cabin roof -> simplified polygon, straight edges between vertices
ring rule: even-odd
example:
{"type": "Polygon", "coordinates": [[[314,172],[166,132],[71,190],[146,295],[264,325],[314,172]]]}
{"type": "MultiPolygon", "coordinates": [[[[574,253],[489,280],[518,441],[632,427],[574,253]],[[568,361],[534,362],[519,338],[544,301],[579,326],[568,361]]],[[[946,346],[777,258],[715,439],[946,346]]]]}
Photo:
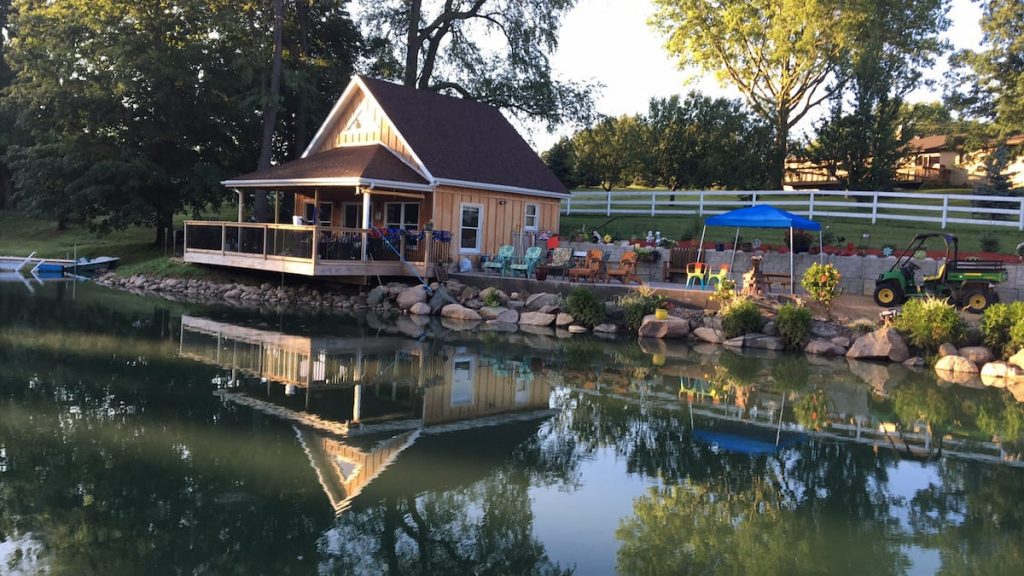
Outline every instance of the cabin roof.
{"type": "Polygon", "coordinates": [[[916,136],[909,141],[907,145],[908,149],[924,152],[930,152],[954,149],[948,144],[949,139],[947,135],[927,135],[925,136],[916,136]]]}
{"type": "Polygon", "coordinates": [[[481,183],[566,194],[567,190],[498,109],[478,102],[411,88],[389,82],[358,76],[362,82],[434,178],[472,183],[481,183]]]}
{"type": "Polygon", "coordinates": [[[252,172],[232,179],[223,184],[230,186],[244,186],[256,182],[266,185],[298,185],[331,179],[363,179],[424,185],[428,184],[424,178],[380,143],[360,146],[348,146],[332,149],[259,171],[252,172]]]}

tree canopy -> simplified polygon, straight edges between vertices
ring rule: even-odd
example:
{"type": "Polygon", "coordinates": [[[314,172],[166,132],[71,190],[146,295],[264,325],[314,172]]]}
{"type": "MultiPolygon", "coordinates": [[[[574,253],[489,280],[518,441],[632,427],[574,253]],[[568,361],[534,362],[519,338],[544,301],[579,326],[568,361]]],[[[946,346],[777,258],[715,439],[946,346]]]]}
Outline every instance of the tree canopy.
{"type": "Polygon", "coordinates": [[[401,79],[405,85],[427,90],[450,92],[498,107],[519,118],[542,120],[551,128],[564,123],[586,123],[591,116],[593,87],[588,84],[557,79],[551,68],[550,55],[557,49],[559,28],[563,17],[575,4],[574,0],[393,0],[384,0],[365,7],[365,19],[369,33],[380,35],[372,44],[377,48],[376,70],[382,75],[401,79]]]}

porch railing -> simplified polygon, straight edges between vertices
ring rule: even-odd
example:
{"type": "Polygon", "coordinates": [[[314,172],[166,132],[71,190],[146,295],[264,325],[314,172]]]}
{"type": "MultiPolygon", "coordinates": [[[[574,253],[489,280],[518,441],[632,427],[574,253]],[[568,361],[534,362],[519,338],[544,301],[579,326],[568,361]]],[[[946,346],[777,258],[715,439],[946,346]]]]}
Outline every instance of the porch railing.
{"type": "Polygon", "coordinates": [[[184,252],[215,252],[264,258],[282,258],[319,261],[399,261],[402,254],[407,262],[424,263],[434,260],[430,256],[436,255],[440,244],[447,250],[447,242],[432,245],[430,232],[419,238],[402,233],[389,234],[384,230],[277,224],[201,221],[186,221],[185,226],[184,252]]]}

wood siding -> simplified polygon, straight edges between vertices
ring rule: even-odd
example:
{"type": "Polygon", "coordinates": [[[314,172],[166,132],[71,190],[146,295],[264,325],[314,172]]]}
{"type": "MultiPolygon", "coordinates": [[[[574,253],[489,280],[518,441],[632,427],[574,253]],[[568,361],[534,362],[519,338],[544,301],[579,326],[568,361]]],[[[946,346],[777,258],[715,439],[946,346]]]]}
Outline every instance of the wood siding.
{"type": "Polygon", "coordinates": [[[456,356],[447,360],[443,376],[445,383],[441,386],[430,386],[423,390],[423,421],[427,426],[523,410],[548,409],[551,389],[545,377],[525,378],[513,369],[500,372],[496,370],[493,360],[474,355],[456,356]],[[471,402],[453,404],[455,361],[470,361],[473,365],[471,386],[473,392],[471,402]]]}
{"type": "MultiPolygon", "coordinates": [[[[538,231],[559,230],[559,200],[555,199],[518,194],[486,191],[476,189],[438,186],[434,195],[435,229],[451,231],[452,237],[451,256],[457,260],[460,255],[459,251],[461,206],[463,203],[483,205],[481,254],[495,254],[501,245],[511,243],[511,234],[523,230],[526,204],[537,204],[539,209],[538,231]]],[[[469,257],[475,259],[477,254],[464,254],[469,257]]]]}
{"type": "Polygon", "coordinates": [[[403,142],[395,128],[373,101],[365,96],[361,89],[356,89],[350,102],[343,108],[333,124],[328,127],[320,146],[310,153],[323,152],[337,147],[380,143],[387,147],[412,166],[418,166],[411,150],[403,142]],[[345,129],[357,114],[361,116],[361,130],[346,131],[345,129]]]}

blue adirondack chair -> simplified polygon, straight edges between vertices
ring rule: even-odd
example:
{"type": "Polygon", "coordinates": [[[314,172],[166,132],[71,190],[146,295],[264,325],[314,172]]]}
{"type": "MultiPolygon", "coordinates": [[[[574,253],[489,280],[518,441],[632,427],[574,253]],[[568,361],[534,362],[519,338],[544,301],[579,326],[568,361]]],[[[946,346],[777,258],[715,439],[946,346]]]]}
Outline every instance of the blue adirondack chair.
{"type": "Polygon", "coordinates": [[[509,268],[512,276],[515,276],[517,272],[522,272],[524,276],[528,278],[533,272],[541,257],[543,248],[535,246],[527,249],[522,262],[511,264],[509,268]]]}
{"type": "Polygon", "coordinates": [[[506,275],[514,259],[515,250],[512,245],[502,245],[499,249],[498,254],[491,260],[482,265],[483,270],[488,273],[492,270],[498,270],[502,276],[506,275]]]}

